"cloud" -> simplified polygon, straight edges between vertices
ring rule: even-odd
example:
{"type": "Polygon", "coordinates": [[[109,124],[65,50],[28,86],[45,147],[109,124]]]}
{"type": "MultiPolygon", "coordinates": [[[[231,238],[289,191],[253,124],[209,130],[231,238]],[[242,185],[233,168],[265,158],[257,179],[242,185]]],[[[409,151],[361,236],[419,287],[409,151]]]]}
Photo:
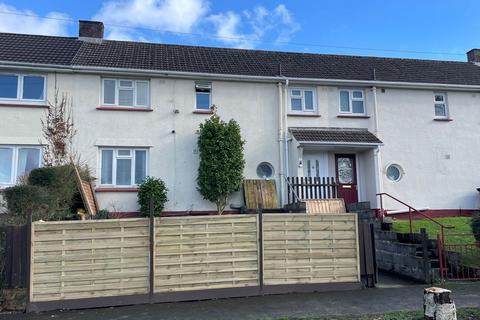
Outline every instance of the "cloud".
{"type": "Polygon", "coordinates": [[[54,19],[45,19],[38,17],[35,13],[30,10],[18,10],[14,7],[0,2],[0,12],[10,12],[15,14],[0,14],[0,32],[8,32],[17,33],[34,34],[49,35],[64,36],[68,34],[67,28],[71,21],[61,20],[54,20],[57,19],[69,19],[68,15],[57,12],[51,12],[46,15],[46,17],[54,19]]]}
{"type": "MultiPolygon", "coordinates": [[[[209,10],[209,3],[203,0],[114,0],[105,3],[93,19],[102,21],[108,24],[121,26],[121,25],[170,31],[187,33],[192,31],[193,27],[206,15],[209,10]]],[[[106,27],[108,32],[107,37],[113,39],[137,39],[141,32],[135,30],[107,25],[106,27]]]]}
{"type": "Polygon", "coordinates": [[[280,4],[270,10],[260,5],[252,9],[239,12],[234,11],[212,12],[208,0],[110,0],[104,4],[100,10],[92,19],[106,22],[107,38],[119,40],[139,40],[147,38],[148,31],[140,28],[185,33],[203,34],[216,36],[207,38],[238,48],[254,48],[266,39],[278,45],[289,41],[292,35],[300,29],[300,25],[295,21],[291,13],[284,4],[280,4]]]}
{"type": "Polygon", "coordinates": [[[242,23],[241,16],[233,12],[229,11],[229,12],[212,15],[207,19],[213,24],[216,31],[216,36],[221,38],[219,40],[223,42],[231,45],[237,48],[255,48],[255,42],[259,40],[260,33],[257,29],[253,33],[249,34],[240,33],[239,29],[242,23]]]}
{"type": "Polygon", "coordinates": [[[281,4],[271,10],[261,6],[257,6],[252,10],[246,10],[239,14],[230,11],[226,13],[222,13],[211,16],[207,19],[214,24],[216,30],[216,34],[220,41],[234,46],[240,48],[253,48],[258,45],[261,41],[267,37],[272,38],[275,44],[279,45],[290,40],[291,36],[300,29],[300,25],[295,22],[290,12],[285,5],[281,4]],[[243,32],[240,30],[249,30],[243,32]]]}

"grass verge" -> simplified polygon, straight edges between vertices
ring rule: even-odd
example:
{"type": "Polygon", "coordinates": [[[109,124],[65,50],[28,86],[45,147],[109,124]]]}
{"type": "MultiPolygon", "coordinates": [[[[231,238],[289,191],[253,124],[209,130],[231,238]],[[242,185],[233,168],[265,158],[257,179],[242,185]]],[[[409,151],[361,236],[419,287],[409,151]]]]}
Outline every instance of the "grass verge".
{"type": "MultiPolygon", "coordinates": [[[[285,317],[287,318],[277,318],[274,320],[418,320],[422,320],[424,319],[422,311],[407,311],[405,312],[394,312],[383,314],[372,315],[354,316],[335,316],[333,315],[329,316],[293,318],[285,317]]],[[[457,310],[457,320],[480,320],[480,308],[462,308],[457,310]]]]}

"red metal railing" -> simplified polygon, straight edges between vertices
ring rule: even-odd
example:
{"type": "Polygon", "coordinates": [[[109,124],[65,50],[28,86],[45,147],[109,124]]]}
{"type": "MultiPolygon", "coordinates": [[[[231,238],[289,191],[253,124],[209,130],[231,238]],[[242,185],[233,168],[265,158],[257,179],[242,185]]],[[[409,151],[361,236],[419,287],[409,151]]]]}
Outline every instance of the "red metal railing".
{"type": "Polygon", "coordinates": [[[454,227],[444,225],[441,223],[432,218],[427,215],[416,209],[412,206],[387,193],[379,193],[376,195],[380,197],[380,212],[382,220],[387,214],[386,210],[384,210],[383,203],[383,196],[386,196],[407,207],[409,211],[409,227],[410,233],[413,233],[412,218],[412,213],[414,212],[427,219],[433,222],[439,226],[441,230],[443,237],[443,229],[446,228],[452,228],[454,227]]]}
{"type": "Polygon", "coordinates": [[[444,242],[444,229],[451,229],[455,227],[451,226],[447,226],[439,222],[425,214],[416,209],[410,205],[387,193],[379,193],[376,195],[380,197],[380,213],[382,221],[387,214],[386,210],[384,210],[383,203],[383,196],[386,196],[399,203],[407,207],[409,211],[409,226],[410,234],[414,233],[413,232],[412,219],[412,213],[414,212],[438,225],[440,228],[440,234],[437,234],[439,263],[440,271],[442,278],[446,278],[446,272],[447,272],[445,259],[443,250],[444,242]]]}
{"type": "Polygon", "coordinates": [[[470,233],[451,233],[447,232],[447,239],[439,239],[439,247],[443,249],[441,251],[442,255],[439,258],[441,266],[440,272],[444,279],[453,280],[480,280],[480,247],[475,241],[474,235],[470,233]]]}

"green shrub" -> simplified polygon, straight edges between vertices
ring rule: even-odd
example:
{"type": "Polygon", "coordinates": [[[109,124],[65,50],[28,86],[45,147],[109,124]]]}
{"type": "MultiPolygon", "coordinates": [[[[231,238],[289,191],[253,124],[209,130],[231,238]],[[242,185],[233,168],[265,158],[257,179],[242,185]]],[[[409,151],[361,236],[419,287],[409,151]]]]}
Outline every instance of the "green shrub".
{"type": "Polygon", "coordinates": [[[60,171],[64,171],[64,166],[60,167],[45,167],[34,169],[29,173],[28,178],[28,184],[36,186],[50,187],[54,187],[59,181],[60,171]]]}
{"type": "Polygon", "coordinates": [[[243,152],[245,143],[242,139],[241,134],[240,127],[236,121],[230,120],[228,123],[221,120],[215,113],[213,116],[200,125],[198,141],[199,153],[200,160],[197,180],[198,190],[203,197],[205,199],[215,203],[219,214],[222,214],[228,202],[228,198],[232,193],[240,190],[243,179],[243,174],[245,163],[243,152]]]}
{"type": "Polygon", "coordinates": [[[478,212],[474,212],[474,213],[471,220],[471,225],[472,231],[476,240],[479,241],[480,241],[480,212],[476,211],[478,212]]]}
{"type": "Polygon", "coordinates": [[[109,211],[105,209],[101,209],[103,210],[99,210],[95,216],[93,216],[93,219],[98,220],[106,219],[110,219],[111,217],[111,215],[109,211]]]}
{"type": "Polygon", "coordinates": [[[159,217],[163,210],[166,202],[167,202],[167,194],[168,190],[165,184],[161,179],[152,177],[148,177],[139,185],[138,196],[138,203],[140,206],[140,210],[145,217],[150,215],[149,209],[150,203],[150,199],[153,198],[154,215],[159,217]]]}
{"type": "MultiPolygon", "coordinates": [[[[32,170],[26,180],[27,185],[20,185],[6,189],[5,196],[8,212],[21,218],[26,221],[26,214],[28,209],[32,207],[33,220],[62,220],[71,219],[79,207],[82,207],[81,197],[78,189],[75,171],[73,165],[64,165],[55,167],[44,167],[32,170]]],[[[88,168],[83,168],[80,172],[83,179],[89,179],[88,168]]]]}
{"type": "Polygon", "coordinates": [[[13,223],[25,223],[26,221],[28,209],[32,209],[33,220],[58,220],[59,218],[55,212],[50,211],[49,207],[50,197],[46,189],[39,186],[27,185],[19,185],[6,188],[4,191],[4,196],[7,203],[8,214],[11,218],[13,223]]]}

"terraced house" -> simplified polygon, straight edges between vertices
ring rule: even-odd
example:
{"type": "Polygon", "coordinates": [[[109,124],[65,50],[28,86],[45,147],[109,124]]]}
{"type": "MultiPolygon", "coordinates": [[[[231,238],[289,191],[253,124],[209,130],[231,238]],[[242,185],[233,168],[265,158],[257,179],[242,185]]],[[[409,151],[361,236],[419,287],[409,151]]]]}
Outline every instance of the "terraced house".
{"type": "MultiPolygon", "coordinates": [[[[169,200],[166,210],[183,212],[212,210],[214,205],[203,200],[196,188],[198,157],[196,141],[198,127],[212,112],[210,108],[214,104],[223,120],[233,118],[239,122],[245,140],[246,178],[275,179],[280,203],[287,204],[287,177],[335,177],[339,184],[339,193],[347,202],[368,201],[378,208],[376,193],[387,192],[418,208],[430,209],[442,214],[479,207],[477,189],[480,185],[480,164],[476,156],[480,149],[480,66],[480,50],[474,49],[468,53],[468,62],[438,61],[260,51],[104,40],[102,22],[80,21],[79,37],[58,37],[0,33],[0,186],[5,187],[16,183],[18,177],[42,164],[41,120],[56,91],[68,94],[72,99],[74,119],[78,131],[74,143],[76,150],[96,173],[96,193],[100,207],[119,212],[137,212],[136,185],[146,176],[162,177],[169,189],[169,200]]],[[[231,198],[232,204],[243,204],[241,192],[231,198]]]]}

